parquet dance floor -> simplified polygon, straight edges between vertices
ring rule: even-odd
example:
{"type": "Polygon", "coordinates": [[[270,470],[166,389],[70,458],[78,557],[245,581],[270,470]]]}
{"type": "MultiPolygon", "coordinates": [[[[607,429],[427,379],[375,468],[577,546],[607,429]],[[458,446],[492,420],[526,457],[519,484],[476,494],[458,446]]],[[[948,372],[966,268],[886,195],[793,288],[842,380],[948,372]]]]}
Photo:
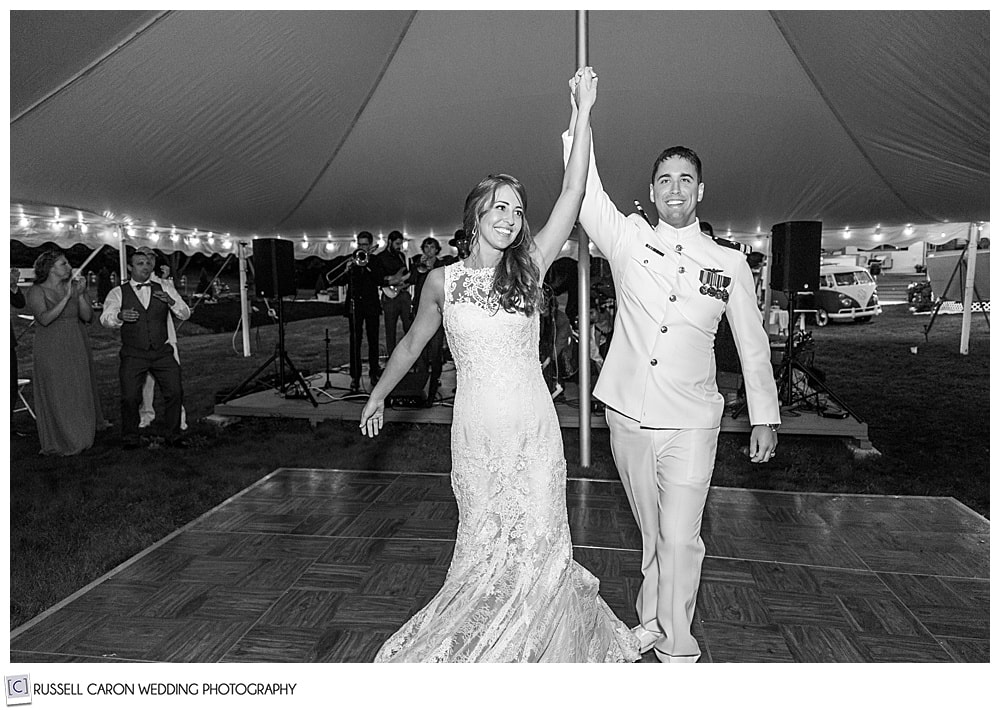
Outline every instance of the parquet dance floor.
{"type": "MultiPolygon", "coordinates": [[[[170,661],[175,662],[368,662],[383,641],[438,591],[450,562],[458,512],[447,475],[281,468],[11,633],[10,662],[170,661]]],[[[707,552],[694,629],[706,662],[827,662],[989,661],[989,521],[951,499],[788,493],[712,488],[703,527],[707,552]]],[[[639,583],[639,537],[619,481],[569,480],[567,496],[576,558],[600,579],[602,596],[627,624],[637,623],[633,603],[639,583]]]]}

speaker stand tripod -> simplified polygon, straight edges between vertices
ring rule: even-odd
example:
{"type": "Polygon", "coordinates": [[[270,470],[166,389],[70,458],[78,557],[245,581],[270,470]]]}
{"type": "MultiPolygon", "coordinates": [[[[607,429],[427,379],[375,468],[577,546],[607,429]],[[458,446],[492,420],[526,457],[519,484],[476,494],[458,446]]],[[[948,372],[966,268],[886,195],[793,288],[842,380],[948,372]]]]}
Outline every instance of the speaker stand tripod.
{"type": "Polygon", "coordinates": [[[289,357],[285,349],[283,309],[283,299],[279,296],[277,300],[278,330],[278,344],[275,353],[256,370],[225,397],[222,403],[227,403],[238,395],[273,363],[277,360],[278,368],[278,378],[275,389],[283,396],[288,397],[287,388],[285,381],[285,366],[287,366],[294,381],[314,407],[318,407],[318,403],[312,393],[310,387],[289,357]]]}
{"type": "MultiPolygon", "coordinates": [[[[863,421],[822,381],[818,374],[796,356],[794,346],[795,324],[790,321],[786,342],[785,350],[777,379],[778,394],[779,400],[785,408],[793,408],[801,404],[809,405],[823,416],[823,408],[819,398],[821,394],[825,394],[845,412],[859,422],[863,421]],[[794,385],[794,371],[797,369],[805,375],[807,383],[816,391],[812,394],[798,393],[794,385]]],[[[796,292],[786,290],[790,319],[794,316],[796,305],[796,292]]]]}

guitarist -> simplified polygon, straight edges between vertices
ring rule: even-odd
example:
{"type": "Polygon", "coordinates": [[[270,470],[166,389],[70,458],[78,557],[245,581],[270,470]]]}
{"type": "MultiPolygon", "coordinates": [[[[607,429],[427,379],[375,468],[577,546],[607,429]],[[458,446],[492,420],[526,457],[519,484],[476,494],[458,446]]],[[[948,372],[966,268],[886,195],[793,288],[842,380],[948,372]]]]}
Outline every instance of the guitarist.
{"type": "Polygon", "coordinates": [[[404,334],[408,331],[412,322],[412,302],[409,290],[410,275],[407,258],[402,249],[404,238],[399,230],[394,230],[388,235],[386,248],[375,257],[381,274],[382,307],[384,318],[387,355],[391,355],[397,343],[396,322],[402,319],[404,334]]]}

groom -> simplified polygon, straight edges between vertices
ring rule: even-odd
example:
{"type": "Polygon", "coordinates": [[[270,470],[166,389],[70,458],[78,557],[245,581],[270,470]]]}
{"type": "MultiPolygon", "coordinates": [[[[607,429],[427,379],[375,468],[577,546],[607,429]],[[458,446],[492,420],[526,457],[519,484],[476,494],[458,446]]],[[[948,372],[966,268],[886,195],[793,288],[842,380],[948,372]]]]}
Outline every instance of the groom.
{"type": "MultiPolygon", "coordinates": [[[[654,161],[649,194],[660,220],[654,228],[638,215],[623,216],[603,190],[592,153],[580,223],[610,263],[618,300],[614,335],[594,393],[605,405],[613,456],[643,538],[642,583],[636,607],[641,625],[632,631],[640,638],[642,653],[653,647],[660,662],[697,662],[701,650],[691,630],[705,549],[699,533],[714,464],[724,399],[716,387],[714,336],[724,312],[732,327],[744,373],[751,425],[749,453],[752,462],[767,462],[775,453],[780,416],[768,340],[757,305],[752,275],[742,252],[722,246],[700,232],[696,208],[704,193],[700,158],[691,150],[680,146],[664,150],[654,161]]],[[[568,156],[571,139],[564,133],[564,156],[568,156]]]]}

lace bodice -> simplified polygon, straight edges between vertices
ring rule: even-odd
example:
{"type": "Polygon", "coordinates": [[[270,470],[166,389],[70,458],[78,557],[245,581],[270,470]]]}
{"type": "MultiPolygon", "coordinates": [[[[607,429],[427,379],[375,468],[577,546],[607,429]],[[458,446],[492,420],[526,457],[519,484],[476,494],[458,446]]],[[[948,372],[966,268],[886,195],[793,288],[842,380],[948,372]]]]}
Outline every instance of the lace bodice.
{"type": "Polygon", "coordinates": [[[490,295],[494,271],[492,267],[469,269],[460,261],[445,268],[445,291],[444,322],[450,348],[455,361],[459,388],[486,385],[494,386],[502,381],[508,385],[525,382],[527,378],[540,377],[540,365],[538,356],[539,324],[537,311],[529,317],[520,312],[512,313],[501,309],[498,298],[490,295]]]}

